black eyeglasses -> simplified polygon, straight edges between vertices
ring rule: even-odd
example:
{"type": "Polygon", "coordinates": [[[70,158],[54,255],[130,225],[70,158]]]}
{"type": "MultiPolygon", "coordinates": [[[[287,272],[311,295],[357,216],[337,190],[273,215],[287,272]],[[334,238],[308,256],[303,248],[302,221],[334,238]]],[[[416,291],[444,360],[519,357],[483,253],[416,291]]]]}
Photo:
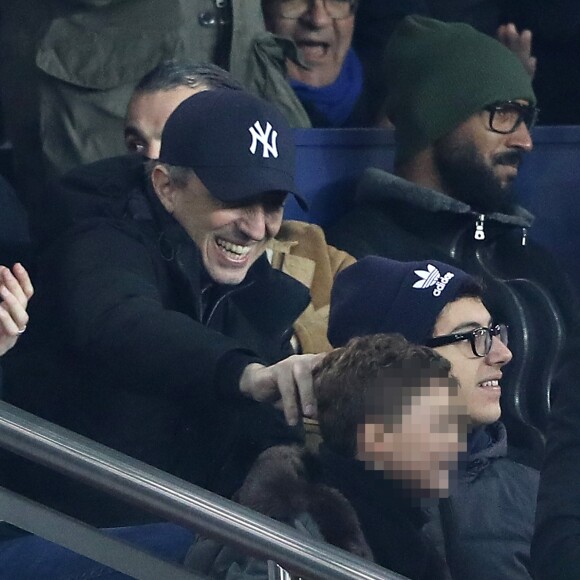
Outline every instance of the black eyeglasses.
{"type": "Polygon", "coordinates": [[[480,327],[464,333],[455,333],[447,335],[435,337],[427,341],[425,345],[432,348],[443,346],[466,340],[470,342],[473,354],[478,357],[484,357],[488,355],[492,346],[492,340],[494,336],[498,336],[501,342],[507,346],[508,342],[508,326],[504,324],[498,324],[490,327],[480,327]]]}
{"type": "MultiPolygon", "coordinates": [[[[311,6],[313,0],[278,0],[278,13],[282,18],[291,19],[299,19],[311,6]]],[[[332,19],[337,20],[348,18],[353,13],[357,0],[322,0],[325,9],[327,13],[332,19]]]]}
{"type": "Polygon", "coordinates": [[[503,134],[509,134],[515,132],[522,122],[525,124],[528,130],[532,129],[537,120],[539,109],[533,106],[520,103],[513,101],[506,101],[490,105],[484,108],[490,113],[489,123],[489,127],[492,131],[503,134]]]}

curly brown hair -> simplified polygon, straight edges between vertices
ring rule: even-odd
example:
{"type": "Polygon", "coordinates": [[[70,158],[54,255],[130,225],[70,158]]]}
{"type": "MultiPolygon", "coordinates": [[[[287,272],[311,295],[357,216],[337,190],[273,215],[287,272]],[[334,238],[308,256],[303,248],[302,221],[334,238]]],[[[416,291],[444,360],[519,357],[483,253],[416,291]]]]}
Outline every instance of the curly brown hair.
{"type": "Polygon", "coordinates": [[[318,416],[322,437],[330,449],[346,457],[355,457],[357,448],[356,441],[357,429],[369,415],[380,415],[387,427],[395,425],[400,421],[405,406],[412,396],[420,394],[426,378],[450,378],[450,388],[456,388],[456,383],[450,374],[451,366],[447,360],[430,348],[409,343],[401,334],[376,334],[351,339],[346,346],[330,351],[314,372],[314,389],[318,404],[318,416]]]}

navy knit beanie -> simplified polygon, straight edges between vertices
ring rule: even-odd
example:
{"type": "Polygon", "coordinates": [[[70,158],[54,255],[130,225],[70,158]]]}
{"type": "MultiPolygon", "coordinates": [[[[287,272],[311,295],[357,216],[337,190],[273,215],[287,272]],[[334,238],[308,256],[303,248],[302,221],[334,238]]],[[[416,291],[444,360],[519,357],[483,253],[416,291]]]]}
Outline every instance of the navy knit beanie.
{"type": "Polygon", "coordinates": [[[447,304],[466,291],[479,292],[479,285],[472,277],[459,269],[437,261],[400,262],[386,258],[371,256],[362,259],[338,274],[332,289],[328,334],[329,341],[335,347],[343,346],[353,337],[379,333],[401,333],[408,341],[423,345],[431,336],[431,332],[440,313],[447,304]]]}

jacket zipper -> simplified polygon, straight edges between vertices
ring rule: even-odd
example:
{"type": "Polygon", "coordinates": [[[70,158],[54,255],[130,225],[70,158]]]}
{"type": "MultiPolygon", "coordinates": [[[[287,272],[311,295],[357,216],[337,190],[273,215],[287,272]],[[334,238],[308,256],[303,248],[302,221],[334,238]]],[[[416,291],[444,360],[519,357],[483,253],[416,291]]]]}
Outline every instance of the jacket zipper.
{"type": "Polygon", "coordinates": [[[474,239],[480,241],[485,240],[485,233],[484,229],[485,215],[483,214],[479,214],[477,219],[475,225],[474,239]]]}
{"type": "MultiPolygon", "coordinates": [[[[474,239],[480,241],[485,240],[485,233],[484,229],[485,221],[485,214],[478,214],[475,225],[474,239]]],[[[522,226],[521,246],[527,246],[527,228],[522,226]]]]}
{"type": "Polygon", "coordinates": [[[243,290],[253,285],[255,281],[251,281],[240,287],[237,287],[229,291],[221,296],[214,304],[210,312],[205,321],[204,325],[208,327],[210,323],[212,318],[220,304],[227,298],[232,296],[233,294],[238,293],[243,290]]]}

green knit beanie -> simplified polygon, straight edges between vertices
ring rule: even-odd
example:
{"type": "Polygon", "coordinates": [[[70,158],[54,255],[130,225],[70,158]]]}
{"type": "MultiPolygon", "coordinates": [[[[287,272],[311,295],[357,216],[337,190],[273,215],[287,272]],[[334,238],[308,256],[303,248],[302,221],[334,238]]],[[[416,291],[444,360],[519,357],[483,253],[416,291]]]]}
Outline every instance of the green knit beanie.
{"type": "Polygon", "coordinates": [[[533,91],[531,78],[516,55],[496,40],[463,23],[444,23],[427,17],[407,16],[395,29],[386,49],[385,58],[385,73],[389,89],[384,110],[396,127],[397,162],[404,163],[438,139],[449,133],[472,115],[495,102],[522,99],[535,105],[536,99],[533,91]]]}

